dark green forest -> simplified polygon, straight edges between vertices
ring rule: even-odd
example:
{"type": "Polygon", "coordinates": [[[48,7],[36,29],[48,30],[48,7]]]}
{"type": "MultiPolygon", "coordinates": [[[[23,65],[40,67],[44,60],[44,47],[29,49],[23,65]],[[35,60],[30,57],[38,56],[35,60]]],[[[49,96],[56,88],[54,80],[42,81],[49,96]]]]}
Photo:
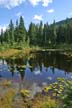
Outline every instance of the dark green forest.
{"type": "Polygon", "coordinates": [[[15,45],[13,44],[20,45],[18,44],[31,47],[34,46],[42,47],[47,48],[48,48],[52,46],[52,48],[56,48],[56,46],[61,45],[69,45],[69,47],[72,43],[72,18],[68,19],[68,18],[65,20],[59,22],[55,22],[55,20],[52,24],[48,24],[48,22],[45,24],[44,25],[42,21],[41,20],[39,24],[35,24],[31,22],[29,26],[28,31],[25,26],[23,17],[21,16],[19,20],[19,22],[17,19],[16,24],[17,25],[14,25],[12,20],[11,19],[8,27],[4,33],[2,29],[1,28],[0,41],[0,45],[6,45],[8,44],[10,46],[15,45]]]}

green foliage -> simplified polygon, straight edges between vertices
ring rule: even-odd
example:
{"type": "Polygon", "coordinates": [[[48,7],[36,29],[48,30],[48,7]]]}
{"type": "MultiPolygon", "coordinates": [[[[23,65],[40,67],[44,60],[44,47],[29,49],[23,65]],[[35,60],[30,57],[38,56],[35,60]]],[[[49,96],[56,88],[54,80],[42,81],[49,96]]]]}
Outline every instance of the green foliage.
{"type": "Polygon", "coordinates": [[[30,92],[28,90],[22,89],[20,92],[23,97],[30,97],[30,92]]]}
{"type": "Polygon", "coordinates": [[[19,33],[18,35],[19,32],[19,26],[18,21],[17,19],[16,24],[14,31],[15,42],[18,42],[19,39],[18,38],[19,33]]]}
{"type": "Polygon", "coordinates": [[[31,22],[29,26],[28,35],[27,39],[29,42],[30,46],[38,44],[37,43],[38,36],[37,38],[38,34],[38,26],[34,24],[31,22]]]}
{"type": "Polygon", "coordinates": [[[67,93],[65,95],[61,97],[63,101],[64,105],[63,104],[63,108],[71,108],[72,106],[72,81],[64,81],[64,83],[66,88],[65,92],[67,93]]]}
{"type": "Polygon", "coordinates": [[[25,42],[26,36],[26,29],[25,29],[23,17],[21,15],[20,20],[18,32],[18,42],[25,42]]]}
{"type": "Polygon", "coordinates": [[[67,80],[63,78],[58,78],[58,82],[56,84],[56,82],[52,84],[51,84],[48,86],[44,87],[44,92],[50,94],[51,92],[51,94],[52,99],[54,97],[61,100],[63,104],[63,108],[71,108],[72,106],[72,81],[67,80]]]}
{"type": "Polygon", "coordinates": [[[11,44],[12,45],[14,41],[14,25],[11,19],[9,26],[9,37],[8,37],[11,44]]]}
{"type": "Polygon", "coordinates": [[[43,25],[43,23],[41,20],[40,24],[35,24],[31,22],[27,31],[24,24],[24,20],[22,16],[21,16],[19,21],[19,23],[17,19],[15,27],[12,20],[10,20],[10,23],[8,27],[4,33],[2,29],[1,31],[0,38],[0,43],[1,45],[5,45],[8,44],[10,48],[11,47],[16,47],[18,45],[20,45],[20,47],[31,47],[36,46],[46,48],[53,48],[68,49],[72,50],[70,45],[72,44],[72,19],[67,19],[64,21],[60,21],[62,22],[56,23],[54,20],[53,24],[49,25],[48,26],[48,21],[47,23],[43,25]],[[16,42],[16,46],[14,46],[14,45],[16,42]]]}

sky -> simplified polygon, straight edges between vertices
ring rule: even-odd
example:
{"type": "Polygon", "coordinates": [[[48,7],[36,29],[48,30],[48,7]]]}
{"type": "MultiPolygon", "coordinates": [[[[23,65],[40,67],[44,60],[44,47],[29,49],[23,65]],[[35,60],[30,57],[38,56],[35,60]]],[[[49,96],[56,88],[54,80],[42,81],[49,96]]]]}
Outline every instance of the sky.
{"type": "Polygon", "coordinates": [[[20,18],[21,14],[22,15],[24,19],[25,26],[28,30],[28,27],[30,23],[30,22],[37,23],[39,23],[42,19],[43,23],[44,23],[48,22],[49,24],[53,22],[55,20],[57,22],[64,19],[69,18],[71,18],[72,16],[72,0],[0,0],[0,31],[3,27],[4,32],[7,26],[8,28],[8,25],[10,21],[10,19],[12,19],[14,24],[15,24],[16,20],[20,18]]]}

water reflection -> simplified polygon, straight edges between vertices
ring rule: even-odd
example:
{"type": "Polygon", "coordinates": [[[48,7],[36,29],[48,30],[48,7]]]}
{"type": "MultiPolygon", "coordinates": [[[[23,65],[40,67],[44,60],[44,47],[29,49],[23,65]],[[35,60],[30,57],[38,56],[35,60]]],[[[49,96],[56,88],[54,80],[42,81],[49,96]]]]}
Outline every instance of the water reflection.
{"type": "Polygon", "coordinates": [[[70,59],[66,56],[57,52],[35,52],[34,54],[33,52],[27,60],[27,56],[26,59],[24,58],[21,59],[21,58],[16,59],[12,58],[4,60],[0,60],[0,77],[6,78],[12,80],[16,82],[19,82],[20,86],[21,89],[21,86],[31,87],[29,86],[33,84],[33,83],[37,85],[37,83],[40,87],[41,86],[45,84],[53,82],[57,80],[57,77],[62,77],[70,79],[72,79],[72,61],[71,57],[70,59]],[[34,56],[31,56],[32,55],[34,56]]]}

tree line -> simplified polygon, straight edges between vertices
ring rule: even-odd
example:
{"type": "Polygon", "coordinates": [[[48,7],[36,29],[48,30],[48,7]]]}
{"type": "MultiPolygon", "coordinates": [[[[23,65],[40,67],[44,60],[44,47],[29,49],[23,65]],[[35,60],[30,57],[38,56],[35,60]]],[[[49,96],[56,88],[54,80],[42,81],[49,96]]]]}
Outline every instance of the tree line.
{"type": "Polygon", "coordinates": [[[44,25],[42,21],[41,20],[39,24],[35,24],[31,22],[27,31],[25,26],[23,17],[21,16],[19,20],[19,22],[17,19],[15,27],[12,20],[10,20],[10,23],[8,27],[4,33],[2,28],[1,30],[0,39],[0,45],[4,45],[6,44],[13,45],[15,43],[19,44],[22,43],[24,45],[28,44],[31,48],[31,46],[48,47],[49,45],[53,45],[53,46],[61,44],[71,44],[72,42],[72,24],[71,20],[69,23],[69,19],[66,19],[64,22],[64,24],[56,23],[54,20],[53,24],[50,24],[49,26],[48,22],[45,24],[44,25]]]}

